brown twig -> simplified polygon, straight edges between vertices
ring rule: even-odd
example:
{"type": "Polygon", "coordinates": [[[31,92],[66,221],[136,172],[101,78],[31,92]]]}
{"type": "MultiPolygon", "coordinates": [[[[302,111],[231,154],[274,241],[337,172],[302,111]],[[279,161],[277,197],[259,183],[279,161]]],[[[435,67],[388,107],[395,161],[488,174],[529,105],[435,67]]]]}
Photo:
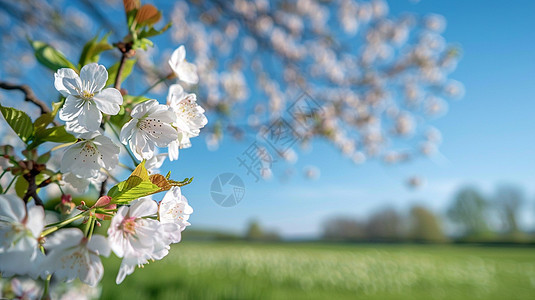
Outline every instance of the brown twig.
{"type": "Polygon", "coordinates": [[[41,172],[35,170],[31,170],[30,172],[22,176],[28,181],[29,185],[27,191],[24,196],[23,199],[26,204],[31,196],[34,200],[36,205],[44,206],[43,205],[43,203],[39,196],[38,197],[37,190],[38,186],[36,184],[36,179],[35,177],[41,172]]]}
{"type": "MultiPolygon", "coordinates": [[[[132,43],[126,43],[120,42],[116,44],[121,53],[121,57],[120,61],[114,84],[114,88],[120,90],[122,81],[122,77],[125,64],[126,60],[131,57],[135,54],[134,50],[132,48],[132,43]]],[[[103,197],[106,193],[106,188],[108,177],[106,177],[102,183],[100,188],[99,197],[103,197]]]]}
{"type": "Polygon", "coordinates": [[[50,110],[45,103],[38,99],[35,95],[33,91],[29,86],[25,85],[17,85],[1,81],[0,82],[0,88],[7,90],[17,90],[22,91],[25,95],[25,99],[23,100],[33,103],[39,107],[41,111],[41,114],[45,114],[50,112],[50,110]]]}

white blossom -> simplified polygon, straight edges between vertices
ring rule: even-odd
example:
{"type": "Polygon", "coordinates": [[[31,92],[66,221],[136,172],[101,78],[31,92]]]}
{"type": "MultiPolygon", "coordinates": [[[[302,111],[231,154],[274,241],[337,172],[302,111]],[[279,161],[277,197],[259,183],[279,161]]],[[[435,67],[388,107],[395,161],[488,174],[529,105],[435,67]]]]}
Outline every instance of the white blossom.
{"type": "Polygon", "coordinates": [[[14,299],[22,299],[27,300],[38,299],[42,296],[42,292],[43,288],[39,283],[34,280],[27,278],[13,278],[10,283],[11,285],[11,289],[16,298],[14,299]]]}
{"type": "Polygon", "coordinates": [[[171,233],[169,237],[172,243],[178,243],[181,238],[181,233],[186,227],[190,225],[188,221],[189,217],[193,212],[192,207],[188,203],[186,197],[182,195],[180,187],[172,187],[165,195],[159,204],[158,212],[158,216],[161,223],[164,224],[170,223],[178,225],[180,230],[171,233]]]}
{"type": "Polygon", "coordinates": [[[23,200],[13,195],[0,195],[0,271],[3,277],[8,277],[14,275],[28,275],[34,278],[40,275],[40,269],[37,268],[44,256],[40,250],[38,239],[44,227],[44,211],[42,206],[33,206],[27,208],[23,200]]]}
{"type": "Polygon", "coordinates": [[[158,170],[163,164],[168,155],[167,153],[162,153],[164,154],[157,154],[152,157],[145,162],[145,167],[149,174],[159,173],[158,172],[158,170]]]}
{"type": "Polygon", "coordinates": [[[85,66],[80,71],[80,76],[74,70],[67,68],[59,69],[55,74],[55,87],[66,99],[62,108],[59,112],[60,119],[67,122],[74,122],[89,131],[96,131],[99,127],[102,120],[102,113],[110,115],[115,115],[119,112],[123,99],[120,91],[114,88],[109,88],[103,89],[108,78],[106,67],[93,63],[85,66]]]}
{"type": "Polygon", "coordinates": [[[168,147],[169,157],[171,161],[178,159],[179,149],[182,148],[187,148],[191,146],[190,138],[198,136],[200,132],[200,128],[203,128],[208,122],[204,114],[204,109],[196,103],[196,95],[192,93],[188,94],[184,92],[183,88],[178,84],[170,85],[167,101],[167,104],[177,116],[174,124],[177,128],[178,132],[178,138],[174,141],[170,143],[168,147]]]}
{"type": "Polygon", "coordinates": [[[197,84],[198,82],[197,68],[194,64],[187,62],[186,57],[186,51],[184,46],[182,45],[173,52],[168,62],[174,73],[175,73],[179,80],[191,84],[197,84]]]}
{"type": "MultiPolygon", "coordinates": [[[[60,169],[64,173],[70,172],[75,175],[81,178],[98,178],[100,174],[100,168],[110,171],[117,166],[119,158],[120,149],[110,138],[103,136],[98,132],[88,134],[82,134],[82,140],[70,146],[66,149],[62,160],[60,169]]],[[[80,183],[80,189],[82,186],[80,183]]]]}
{"type": "Polygon", "coordinates": [[[160,259],[168,253],[169,246],[164,235],[160,231],[161,223],[148,217],[156,214],[158,210],[157,204],[149,198],[141,198],[128,207],[124,206],[120,208],[117,213],[112,219],[108,232],[108,239],[113,252],[119,257],[123,258],[119,272],[116,279],[117,284],[121,283],[125,277],[133,272],[136,266],[145,264],[150,259],[160,259]]]}
{"type": "Polygon", "coordinates": [[[178,134],[176,129],[171,125],[175,122],[176,116],[168,106],[159,104],[156,100],[152,99],[137,105],[133,108],[131,113],[132,119],[123,126],[120,135],[120,139],[123,144],[130,143],[130,148],[135,156],[138,160],[149,159],[153,157],[156,146],[161,147],[166,147],[178,138],[178,134]]]}
{"type": "Polygon", "coordinates": [[[53,274],[57,280],[69,282],[79,277],[80,281],[91,286],[96,286],[101,279],[104,271],[100,258],[101,255],[107,257],[110,253],[110,248],[105,237],[101,235],[94,235],[88,240],[79,228],[69,228],[59,230],[47,239],[44,246],[49,252],[42,267],[48,274],[53,274]]]}
{"type": "Polygon", "coordinates": [[[93,178],[83,178],[72,173],[68,172],[63,174],[62,179],[62,183],[66,184],[68,188],[73,190],[80,194],[85,193],[88,189],[90,184],[98,188],[103,181],[108,177],[101,172],[98,172],[97,176],[93,178]]]}

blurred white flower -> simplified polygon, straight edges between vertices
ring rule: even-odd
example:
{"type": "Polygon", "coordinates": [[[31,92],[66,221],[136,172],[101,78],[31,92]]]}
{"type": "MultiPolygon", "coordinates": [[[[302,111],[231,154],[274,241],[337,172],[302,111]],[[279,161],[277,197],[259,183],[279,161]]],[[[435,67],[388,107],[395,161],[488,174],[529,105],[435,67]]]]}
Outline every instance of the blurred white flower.
{"type": "Polygon", "coordinates": [[[176,119],[174,123],[178,130],[178,138],[168,145],[169,157],[171,161],[178,159],[179,149],[182,148],[187,148],[191,146],[190,138],[198,136],[200,132],[200,128],[203,128],[208,122],[204,114],[204,109],[196,103],[196,95],[192,93],[188,94],[184,92],[183,88],[178,84],[175,84],[170,86],[167,100],[167,104],[176,115],[176,119]]]}
{"type": "Polygon", "coordinates": [[[0,195],[0,271],[3,277],[9,277],[13,275],[28,275],[35,278],[41,275],[38,266],[44,256],[40,250],[38,239],[44,227],[44,211],[42,206],[33,206],[27,208],[23,200],[13,195],[0,195]]]}
{"type": "Polygon", "coordinates": [[[174,73],[175,73],[179,80],[191,84],[197,84],[198,82],[197,68],[194,64],[187,62],[186,57],[186,51],[184,46],[182,45],[173,52],[168,62],[174,73]]]}
{"type": "Polygon", "coordinates": [[[162,224],[171,223],[177,224],[180,230],[171,233],[170,238],[172,243],[178,243],[181,238],[181,233],[186,227],[190,225],[188,221],[189,217],[193,212],[192,207],[188,203],[187,199],[182,195],[180,187],[172,187],[165,195],[159,204],[158,213],[158,218],[162,224]]]}
{"type": "MultiPolygon", "coordinates": [[[[98,178],[101,167],[109,171],[115,168],[118,165],[120,148],[109,138],[102,135],[98,132],[88,134],[83,134],[80,141],[68,147],[65,152],[62,160],[60,170],[65,173],[69,172],[81,178],[98,178]]],[[[81,181],[73,181],[79,189],[83,188],[81,181]]],[[[75,179],[71,177],[69,179],[75,179]]]]}
{"type": "Polygon", "coordinates": [[[178,138],[178,134],[176,129],[171,125],[176,121],[176,116],[168,106],[159,104],[157,100],[153,99],[136,105],[131,112],[132,119],[123,126],[120,135],[120,141],[124,144],[130,143],[130,148],[135,156],[138,160],[149,159],[153,157],[156,146],[161,147],[166,147],[178,138]]]}
{"type": "Polygon", "coordinates": [[[10,284],[11,282],[11,289],[13,293],[16,298],[14,299],[27,299],[29,300],[34,299],[38,299],[42,296],[42,292],[43,288],[39,283],[34,280],[27,278],[12,278],[10,284]]]}
{"type": "Polygon", "coordinates": [[[101,255],[107,257],[110,253],[110,247],[105,237],[101,235],[94,235],[88,240],[79,228],[68,228],[59,230],[46,240],[44,247],[49,251],[43,264],[42,267],[47,273],[54,275],[57,280],[69,282],[78,277],[82,282],[92,286],[96,286],[103,276],[104,269],[99,256],[101,255]]]}
{"type": "Polygon", "coordinates": [[[119,112],[123,99],[120,91],[114,88],[109,88],[103,89],[108,78],[106,67],[93,63],[83,67],[80,71],[80,77],[74,70],[67,68],[59,69],[55,74],[55,87],[66,99],[62,108],[59,112],[59,116],[61,120],[75,122],[89,131],[95,131],[99,128],[102,118],[102,113],[111,115],[115,115],[119,112]]]}

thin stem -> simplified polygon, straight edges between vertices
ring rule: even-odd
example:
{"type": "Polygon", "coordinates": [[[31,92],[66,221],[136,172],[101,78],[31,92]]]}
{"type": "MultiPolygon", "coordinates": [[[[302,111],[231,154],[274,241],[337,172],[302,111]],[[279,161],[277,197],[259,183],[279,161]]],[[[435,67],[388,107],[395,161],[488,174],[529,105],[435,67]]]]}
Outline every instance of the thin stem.
{"type": "Polygon", "coordinates": [[[50,299],[49,290],[49,288],[52,274],[48,275],[45,281],[45,284],[43,293],[41,298],[42,300],[46,300],[50,299]]]}
{"type": "Polygon", "coordinates": [[[86,212],[82,213],[81,213],[76,216],[69,219],[65,220],[61,222],[56,223],[47,225],[48,226],[54,226],[45,230],[41,233],[41,237],[43,237],[49,234],[54,232],[59,229],[85,216],[86,212]]]}
{"type": "Polygon", "coordinates": [[[151,91],[154,88],[166,80],[168,76],[167,77],[161,78],[156,82],[145,90],[146,91],[144,91],[139,95],[144,95],[151,91]]]}
{"type": "Polygon", "coordinates": [[[55,147],[50,150],[52,152],[60,149],[71,145],[77,143],[75,142],[69,142],[71,143],[67,143],[59,145],[55,147]]]}
{"type": "Polygon", "coordinates": [[[114,88],[120,90],[123,72],[125,64],[125,62],[127,58],[127,54],[124,52],[122,52],[122,55],[119,63],[119,67],[117,73],[114,84],[114,88]]]}
{"type": "Polygon", "coordinates": [[[87,222],[84,229],[84,236],[89,237],[90,227],[91,229],[91,224],[93,221],[93,217],[90,215],[88,218],[87,222]]]}
{"type": "Polygon", "coordinates": [[[118,182],[116,183],[120,182],[117,178],[110,174],[110,172],[108,170],[104,169],[105,173],[107,174],[108,178],[110,178],[116,182],[118,182]]]}
{"type": "Polygon", "coordinates": [[[90,221],[91,223],[89,231],[87,237],[90,239],[93,233],[95,224],[96,222],[96,218],[91,218],[90,221]]]}
{"type": "Polygon", "coordinates": [[[4,170],[0,176],[0,180],[8,170],[6,169],[4,169],[4,170]]]}
{"type": "Polygon", "coordinates": [[[54,182],[56,183],[62,195],[66,195],[65,194],[62,188],[60,183],[58,181],[54,182]]]}
{"type": "MultiPolygon", "coordinates": [[[[134,164],[135,167],[136,165],[137,167],[138,163],[136,159],[127,146],[121,143],[129,155],[132,160],[134,164]]],[[[120,138],[118,133],[112,125],[108,123],[108,125],[118,140],[120,141],[120,138]]]]}
{"type": "Polygon", "coordinates": [[[3,192],[3,194],[6,194],[9,189],[14,182],[18,176],[14,176],[12,180],[10,182],[7,187],[3,192]]]}
{"type": "Polygon", "coordinates": [[[134,171],[134,168],[132,168],[120,162],[118,164],[119,166],[124,168],[132,172],[134,171]]]}

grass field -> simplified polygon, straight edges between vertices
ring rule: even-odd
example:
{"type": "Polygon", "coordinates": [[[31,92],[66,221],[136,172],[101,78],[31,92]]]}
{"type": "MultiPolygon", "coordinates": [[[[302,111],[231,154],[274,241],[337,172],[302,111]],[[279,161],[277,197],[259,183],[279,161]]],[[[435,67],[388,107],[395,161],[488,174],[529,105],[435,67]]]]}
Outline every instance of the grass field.
{"type": "Polygon", "coordinates": [[[150,264],[128,276],[120,286],[116,286],[115,277],[120,261],[115,258],[105,259],[106,271],[103,281],[102,298],[107,299],[354,299],[535,299],[535,248],[480,247],[437,245],[342,245],[296,243],[282,244],[218,243],[185,241],[174,247],[168,257],[150,264]]]}

